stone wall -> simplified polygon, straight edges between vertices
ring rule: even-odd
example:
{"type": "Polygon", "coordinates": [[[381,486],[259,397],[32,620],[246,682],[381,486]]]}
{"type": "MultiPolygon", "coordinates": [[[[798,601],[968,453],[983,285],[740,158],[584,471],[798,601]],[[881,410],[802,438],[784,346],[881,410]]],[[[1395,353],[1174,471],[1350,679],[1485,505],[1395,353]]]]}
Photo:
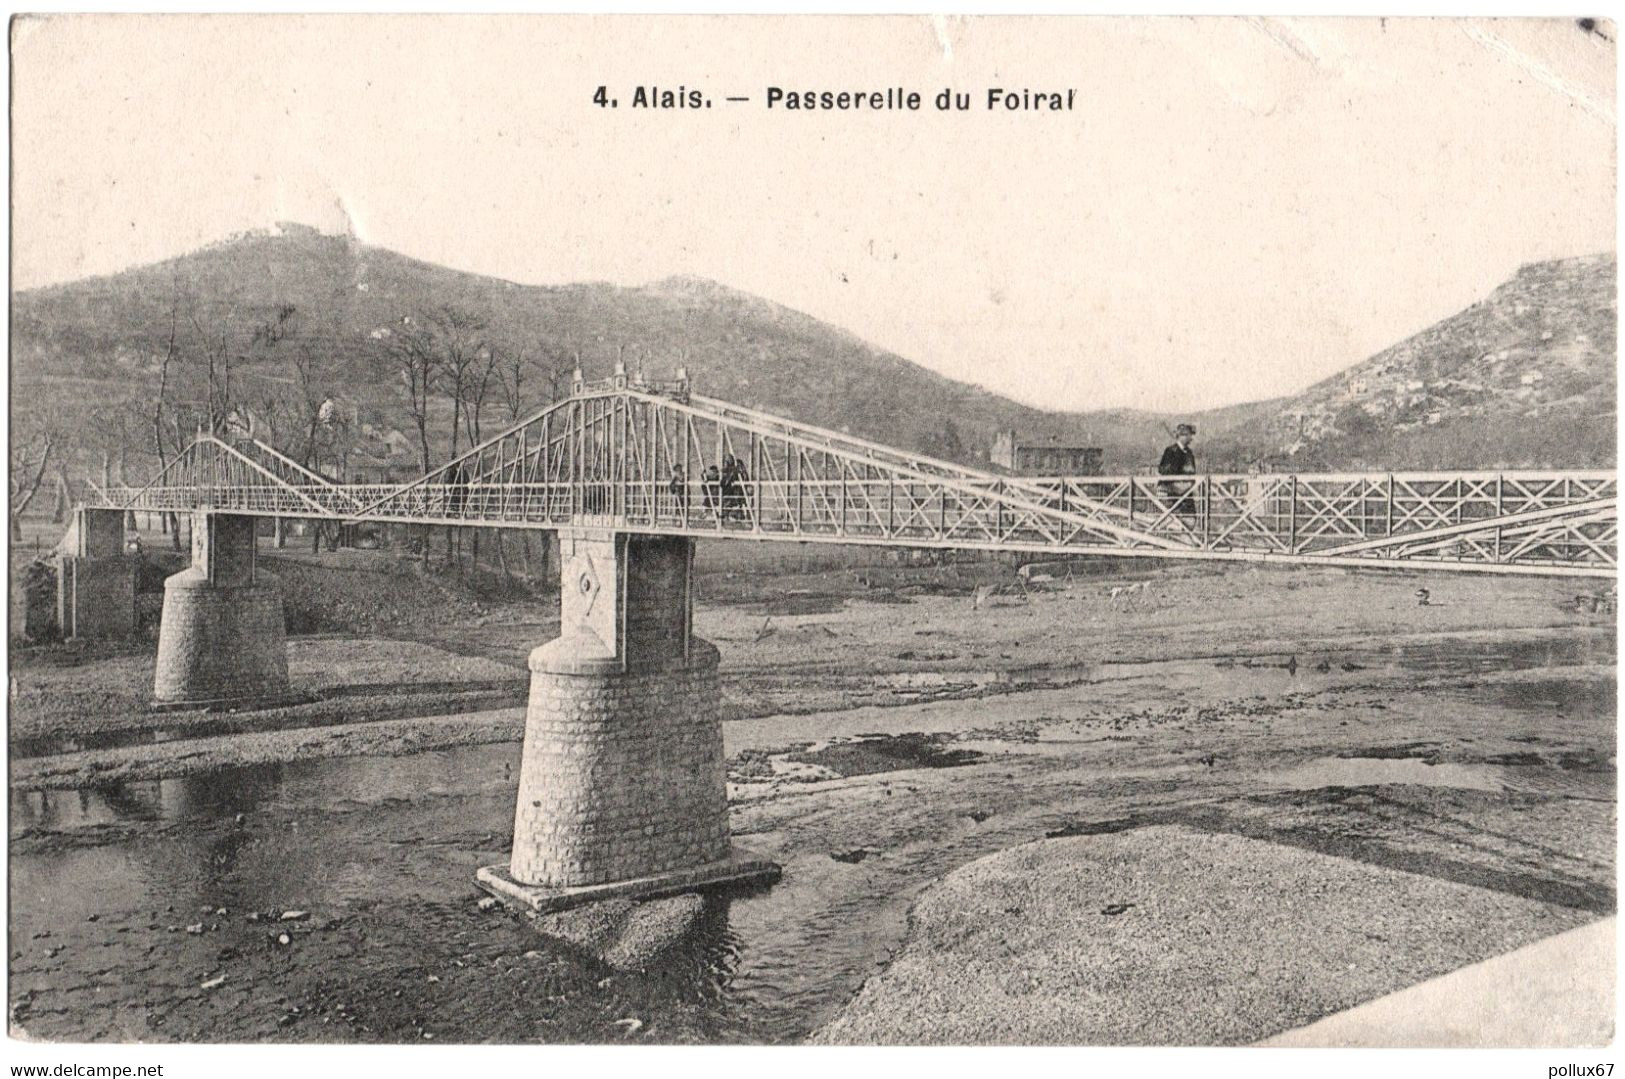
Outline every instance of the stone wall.
{"type": "Polygon", "coordinates": [[[695,638],[688,665],[622,672],[613,663],[569,662],[566,649],[540,649],[531,657],[532,681],[519,788],[511,873],[521,883],[551,887],[575,887],[644,877],[689,868],[726,858],[730,851],[716,648],[695,638]]]}

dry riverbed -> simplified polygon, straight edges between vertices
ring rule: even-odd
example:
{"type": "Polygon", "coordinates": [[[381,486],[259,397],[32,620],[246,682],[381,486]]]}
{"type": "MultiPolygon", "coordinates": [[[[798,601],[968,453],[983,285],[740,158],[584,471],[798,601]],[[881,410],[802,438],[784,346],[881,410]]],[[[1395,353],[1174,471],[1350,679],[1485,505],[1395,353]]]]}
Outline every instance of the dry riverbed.
{"type": "Polygon", "coordinates": [[[33,1037],[84,1039],[690,1041],[1247,1041],[1614,910],[1614,627],[1577,603],[1569,580],[1145,565],[974,598],[976,577],[953,568],[704,580],[695,628],[722,649],[733,829],[739,844],[786,867],[773,889],[708,899],[691,932],[661,959],[627,971],[595,950],[478,906],[472,870],[504,858],[510,838],[526,652],[553,632],[548,614],[515,604],[405,638],[293,637],[295,682],[318,699],[269,715],[196,716],[192,727],[145,707],[151,660],[138,652],[25,656],[13,666],[14,737],[66,740],[12,759],[13,1025],[33,1037]],[[504,706],[448,716],[434,695],[479,695],[505,693],[504,706]],[[166,740],[68,748],[67,740],[123,733],[166,740]],[[1113,948],[1157,964],[1145,980],[1113,948]],[[1204,999],[1183,1035],[1178,1016],[1204,999]]]}

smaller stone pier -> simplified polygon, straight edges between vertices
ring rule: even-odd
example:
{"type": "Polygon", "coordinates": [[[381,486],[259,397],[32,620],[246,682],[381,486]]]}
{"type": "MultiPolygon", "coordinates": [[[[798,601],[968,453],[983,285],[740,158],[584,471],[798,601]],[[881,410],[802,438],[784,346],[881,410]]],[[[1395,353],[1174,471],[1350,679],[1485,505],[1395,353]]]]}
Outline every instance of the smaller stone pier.
{"type": "Polygon", "coordinates": [[[59,564],[57,596],[57,623],[64,638],[101,639],[133,636],[137,625],[135,602],[137,562],[125,553],[125,516],[122,510],[78,507],[59,564]]]}
{"type": "Polygon", "coordinates": [[[274,578],[256,568],[255,518],[198,510],[192,518],[192,566],[166,579],[153,694],[159,703],[207,705],[286,698],[289,686],[281,590],[274,578]]]}

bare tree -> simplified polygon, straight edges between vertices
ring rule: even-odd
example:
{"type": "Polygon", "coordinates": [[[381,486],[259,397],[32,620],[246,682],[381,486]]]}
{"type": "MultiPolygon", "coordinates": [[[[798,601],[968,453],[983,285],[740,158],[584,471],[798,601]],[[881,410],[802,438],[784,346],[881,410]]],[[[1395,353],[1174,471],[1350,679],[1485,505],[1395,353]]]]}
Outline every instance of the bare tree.
{"type": "Polygon", "coordinates": [[[482,425],[483,409],[494,383],[500,384],[501,378],[497,368],[502,361],[502,349],[492,346],[482,349],[481,357],[465,390],[465,421],[468,427],[470,446],[477,445],[483,440],[482,425]]]}
{"type": "MultiPolygon", "coordinates": [[[[254,394],[240,394],[249,404],[252,435],[309,470],[342,478],[354,434],[351,410],[345,407],[340,396],[344,381],[337,363],[323,350],[321,334],[295,304],[283,302],[270,309],[268,316],[254,328],[243,360],[272,367],[271,373],[255,372],[252,380],[259,389],[254,394]]],[[[323,534],[336,545],[337,535],[317,521],[312,542],[319,546],[323,534]]],[[[283,519],[276,519],[276,542],[279,547],[286,543],[283,519]]]]}
{"type": "Polygon", "coordinates": [[[548,404],[554,403],[567,394],[574,371],[579,370],[581,362],[579,349],[572,351],[569,357],[559,354],[554,356],[547,370],[548,394],[548,404]]]}
{"type": "MultiPolygon", "coordinates": [[[[471,376],[477,362],[483,362],[483,325],[476,317],[453,307],[445,307],[420,317],[404,316],[383,340],[385,352],[396,373],[418,433],[424,473],[434,468],[429,429],[431,412],[435,399],[442,394],[452,407],[449,438],[452,457],[457,456],[463,424],[463,414],[471,376]]],[[[448,551],[451,547],[451,530],[447,527],[448,551]]]]}
{"type": "MultiPolygon", "coordinates": [[[[168,327],[157,353],[157,384],[153,396],[151,417],[152,447],[160,473],[182,454],[196,431],[205,430],[214,435],[223,431],[229,418],[241,410],[233,375],[238,357],[233,351],[232,316],[229,312],[215,320],[201,313],[197,298],[185,293],[178,273],[172,280],[168,327]],[[184,339],[181,331],[183,319],[192,329],[190,343],[184,339]]],[[[169,513],[162,516],[176,550],[180,547],[178,515],[169,513]]]]}
{"type": "Polygon", "coordinates": [[[448,306],[430,314],[429,321],[441,359],[444,376],[442,388],[452,408],[450,456],[458,456],[460,431],[468,433],[472,442],[475,434],[469,424],[469,401],[477,386],[482,401],[489,381],[489,351],[484,340],[484,323],[476,316],[466,311],[448,306]]]}
{"type": "Polygon", "coordinates": [[[63,454],[59,453],[54,458],[52,470],[56,477],[56,498],[52,514],[52,523],[61,524],[67,522],[73,510],[72,486],[64,462],[63,454]]]}
{"type": "Polygon", "coordinates": [[[143,396],[131,395],[120,398],[111,397],[88,408],[82,421],[72,425],[70,438],[67,425],[59,422],[56,428],[64,434],[64,439],[58,448],[58,460],[75,459],[86,461],[100,460],[100,484],[104,491],[116,483],[121,484],[128,481],[129,460],[135,441],[145,422],[147,403],[143,396]]]}
{"type": "Polygon", "coordinates": [[[574,366],[568,353],[544,348],[537,355],[525,348],[503,350],[496,364],[497,389],[511,423],[516,423],[538,406],[552,404],[564,395],[574,366]]]}
{"type": "Polygon", "coordinates": [[[432,331],[407,315],[401,319],[399,326],[385,337],[384,351],[394,368],[419,436],[423,472],[428,473],[433,465],[428,431],[430,404],[442,378],[443,366],[432,331]]]}
{"type": "Polygon", "coordinates": [[[57,440],[55,435],[48,427],[13,442],[9,459],[9,478],[11,538],[14,543],[22,541],[20,519],[38,492],[47,471],[51,464],[57,440]]]}
{"type": "Polygon", "coordinates": [[[204,375],[206,380],[203,408],[204,425],[209,434],[220,434],[225,428],[227,420],[236,408],[232,385],[233,355],[230,345],[229,317],[212,329],[206,328],[194,305],[189,317],[199,340],[204,375]]]}
{"type": "Polygon", "coordinates": [[[517,348],[499,351],[493,348],[492,353],[496,368],[497,390],[504,406],[510,423],[517,423],[524,411],[527,391],[534,381],[529,349],[517,348]]]}
{"type": "Polygon", "coordinates": [[[256,326],[243,360],[261,364],[274,363],[274,374],[254,373],[259,392],[238,394],[252,408],[258,432],[255,436],[308,469],[321,472],[325,463],[347,456],[352,429],[349,413],[341,404],[345,382],[337,362],[324,351],[320,334],[307,325],[304,313],[290,302],[275,305],[269,317],[256,326]]]}
{"type": "MultiPolygon", "coordinates": [[[[167,468],[173,456],[178,456],[181,451],[180,438],[173,410],[168,410],[172,369],[176,366],[179,356],[177,338],[180,297],[179,283],[177,278],[173,283],[167,336],[159,361],[158,384],[155,396],[152,423],[154,449],[160,473],[167,468]],[[172,455],[166,436],[174,441],[172,455]]],[[[179,524],[177,514],[162,514],[160,519],[170,532],[173,549],[180,550],[179,524]]]]}

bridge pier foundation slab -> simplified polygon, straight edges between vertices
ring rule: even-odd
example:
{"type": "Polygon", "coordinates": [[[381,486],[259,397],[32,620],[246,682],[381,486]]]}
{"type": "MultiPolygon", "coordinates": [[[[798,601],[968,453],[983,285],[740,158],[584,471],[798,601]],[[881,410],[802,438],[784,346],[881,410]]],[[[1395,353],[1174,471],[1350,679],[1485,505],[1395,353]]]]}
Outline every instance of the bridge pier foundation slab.
{"type": "Polygon", "coordinates": [[[772,881],[780,867],[734,850],[729,832],[716,648],[691,634],[692,539],[573,531],[560,534],[562,634],[530,654],[531,684],[510,862],[477,871],[479,885],[512,905],[543,913],[606,898],[648,898],[723,884],[772,881]]]}
{"type": "Polygon", "coordinates": [[[163,704],[220,705],[287,698],[289,689],[283,610],[279,585],[272,576],[256,569],[255,518],[198,510],[192,520],[192,565],[166,579],[154,684],[154,699],[163,704]]]}

